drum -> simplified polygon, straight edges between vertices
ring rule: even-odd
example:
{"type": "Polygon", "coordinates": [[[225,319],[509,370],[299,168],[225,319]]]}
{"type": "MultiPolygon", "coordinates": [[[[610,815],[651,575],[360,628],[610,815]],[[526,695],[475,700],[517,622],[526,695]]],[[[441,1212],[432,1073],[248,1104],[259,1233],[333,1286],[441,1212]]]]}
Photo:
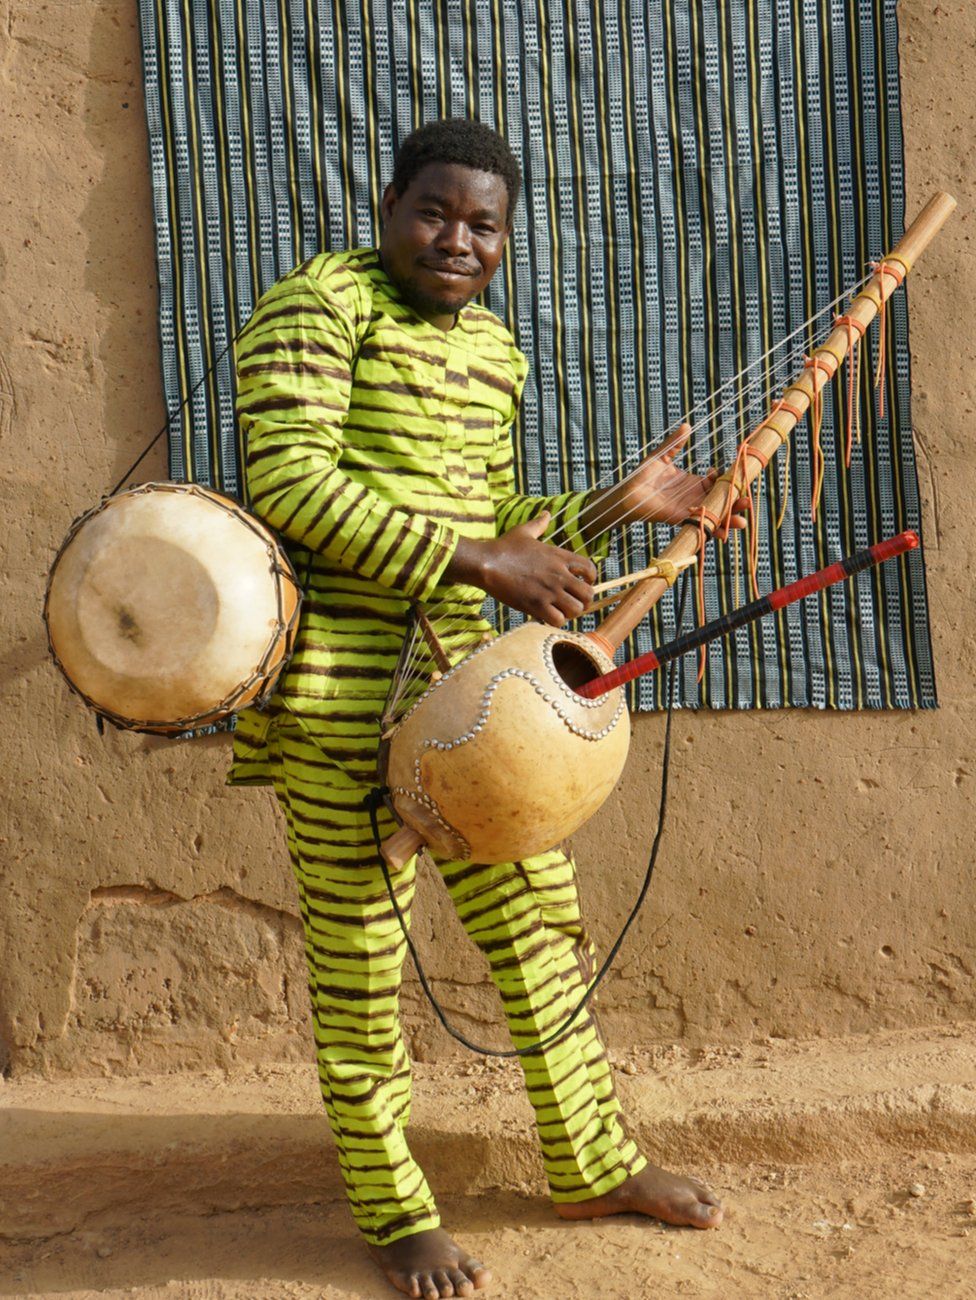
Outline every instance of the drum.
{"type": "Polygon", "coordinates": [[[110,496],[74,522],[56,558],[48,580],[44,609],[50,652],[73,690],[96,712],[121,728],[170,736],[222,720],[240,708],[266,699],[293,648],[302,593],[290,562],[272,531],[230,498],[196,485],[149,483],[110,496]]]}

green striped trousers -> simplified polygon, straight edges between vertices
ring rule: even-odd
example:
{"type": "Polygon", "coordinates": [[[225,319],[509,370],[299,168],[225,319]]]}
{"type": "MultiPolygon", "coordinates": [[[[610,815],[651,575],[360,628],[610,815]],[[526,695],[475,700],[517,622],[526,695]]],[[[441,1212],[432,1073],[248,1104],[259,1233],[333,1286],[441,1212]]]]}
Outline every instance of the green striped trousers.
{"type": "MultiPolygon", "coordinates": [[[[319,1079],[353,1215],[367,1240],[380,1246],[440,1224],[428,1181],[410,1153],[406,1135],[411,1095],[410,1065],[399,1028],[398,998],[406,946],[381,876],[363,798],[370,787],[345,768],[331,763],[297,721],[287,718],[274,723],[267,744],[276,793],[284,812],[303,921],[319,1079]]],[[[559,1026],[577,1004],[593,965],[592,947],[581,921],[573,863],[556,849],[528,861],[490,866],[459,862],[437,863],[466,931],[487,958],[515,1046],[530,1044],[559,1026]]],[[[521,1058],[528,1094],[534,1108],[545,1169],[554,1201],[573,1202],[607,1193],[646,1164],[623,1127],[606,1054],[593,1018],[585,1010],[562,1041],[521,1058]]],[[[416,859],[393,877],[399,905],[408,917],[414,893],[416,859]]],[[[385,816],[383,834],[394,829],[385,816]]]]}

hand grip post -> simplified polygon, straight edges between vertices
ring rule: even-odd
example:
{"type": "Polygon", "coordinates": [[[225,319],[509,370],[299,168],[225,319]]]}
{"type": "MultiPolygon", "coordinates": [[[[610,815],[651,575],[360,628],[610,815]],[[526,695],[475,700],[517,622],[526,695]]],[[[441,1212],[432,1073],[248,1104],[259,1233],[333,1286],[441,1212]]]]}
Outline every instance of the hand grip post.
{"type": "Polygon", "coordinates": [[[407,826],[402,826],[387,839],[383,843],[381,847],[382,856],[391,870],[400,870],[427,842],[418,832],[407,826]]]}

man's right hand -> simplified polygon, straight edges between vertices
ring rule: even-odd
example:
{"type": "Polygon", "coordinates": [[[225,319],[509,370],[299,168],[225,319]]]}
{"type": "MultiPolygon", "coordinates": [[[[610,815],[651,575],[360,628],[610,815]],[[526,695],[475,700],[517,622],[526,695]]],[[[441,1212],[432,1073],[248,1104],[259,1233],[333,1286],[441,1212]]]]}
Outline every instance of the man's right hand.
{"type": "Polygon", "coordinates": [[[494,598],[540,621],[556,627],[577,616],[592,602],[596,568],[586,557],[539,540],[548,526],[551,516],[546,510],[535,519],[514,528],[494,539],[479,541],[461,536],[444,576],[447,580],[479,587],[494,598]]]}

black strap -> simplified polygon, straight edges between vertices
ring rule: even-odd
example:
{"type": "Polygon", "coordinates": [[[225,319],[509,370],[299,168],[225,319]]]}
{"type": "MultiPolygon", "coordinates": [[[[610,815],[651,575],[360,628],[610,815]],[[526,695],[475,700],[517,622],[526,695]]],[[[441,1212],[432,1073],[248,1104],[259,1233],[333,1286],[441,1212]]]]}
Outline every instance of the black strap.
{"type": "MultiPolygon", "coordinates": [[[[168,431],[173,420],[180,415],[209,377],[238,340],[249,322],[245,322],[181,403],[172,414],[168,415],[164,423],[136,459],[125,472],[108,495],[113,495],[118,492],[164,434],[168,431]]],[[[246,491],[242,485],[242,499],[246,500],[246,491]]]]}
{"type": "MultiPolygon", "coordinates": [[[[442,1025],[449,1035],[473,1052],[490,1057],[513,1058],[534,1054],[562,1040],[588,1004],[613,963],[629,930],[645,902],[657,860],[666,818],[670,765],[671,737],[676,678],[675,665],[673,660],[668,667],[666,726],[662,759],[662,770],[657,825],[644,877],[636,900],[618,936],[601,966],[572,1012],[560,1026],[538,1041],[525,1047],[501,1050],[476,1044],[449,1022],[430,985],[396,896],[388,867],[382,855],[382,843],[378,822],[378,814],[390,792],[387,786],[374,787],[363,801],[369,813],[374,841],[388,894],[418,975],[421,986],[442,1025]]],[[[681,627],[688,591],[688,571],[683,576],[676,627],[681,627]]]]}

